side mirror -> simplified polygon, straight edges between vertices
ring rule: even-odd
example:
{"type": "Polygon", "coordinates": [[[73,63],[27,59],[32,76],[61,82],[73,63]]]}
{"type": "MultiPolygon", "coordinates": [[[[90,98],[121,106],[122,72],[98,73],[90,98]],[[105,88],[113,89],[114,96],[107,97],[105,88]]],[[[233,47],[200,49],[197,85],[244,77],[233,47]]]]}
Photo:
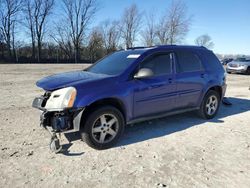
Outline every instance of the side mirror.
{"type": "Polygon", "coordinates": [[[134,76],[135,79],[139,79],[152,77],[154,74],[152,70],[148,68],[143,68],[139,70],[134,76]]]}

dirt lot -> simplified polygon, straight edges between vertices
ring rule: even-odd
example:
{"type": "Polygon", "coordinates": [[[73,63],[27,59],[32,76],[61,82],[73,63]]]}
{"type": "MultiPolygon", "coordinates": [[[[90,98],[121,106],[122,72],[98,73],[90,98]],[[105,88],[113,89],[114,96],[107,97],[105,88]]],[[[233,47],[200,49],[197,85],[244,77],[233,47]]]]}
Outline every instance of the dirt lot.
{"type": "Polygon", "coordinates": [[[78,135],[67,135],[68,140],[63,136],[64,152],[56,155],[49,150],[48,145],[50,138],[48,133],[39,127],[39,111],[30,107],[34,97],[42,94],[42,90],[35,86],[35,81],[44,76],[59,72],[77,69],[81,69],[84,65],[0,65],[0,118],[1,122],[0,129],[0,187],[7,187],[166,187],[250,187],[250,93],[248,89],[250,85],[250,76],[242,75],[228,75],[228,85],[227,96],[231,97],[232,107],[222,106],[218,115],[215,119],[207,122],[199,118],[193,112],[142,123],[132,126],[128,126],[123,137],[117,146],[111,149],[103,151],[97,151],[90,148],[84,143],[78,139],[78,135]]]}

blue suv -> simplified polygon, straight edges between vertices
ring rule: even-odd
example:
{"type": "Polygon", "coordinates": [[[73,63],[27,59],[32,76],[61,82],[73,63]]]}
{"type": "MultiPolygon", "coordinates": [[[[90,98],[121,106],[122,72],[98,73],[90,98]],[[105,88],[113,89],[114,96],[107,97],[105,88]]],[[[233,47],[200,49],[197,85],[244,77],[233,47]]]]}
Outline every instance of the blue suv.
{"type": "MultiPolygon", "coordinates": [[[[190,111],[197,111],[204,119],[211,119],[217,114],[221,101],[225,93],[226,85],[225,72],[220,62],[213,52],[204,47],[188,46],[166,45],[167,46],[145,47],[141,47],[118,51],[100,60],[85,70],[63,73],[50,76],[42,79],[37,82],[37,86],[45,90],[45,94],[34,99],[33,106],[43,111],[41,118],[41,125],[50,131],[55,141],[58,133],[80,132],[83,140],[90,146],[96,149],[104,149],[109,148],[115,144],[123,133],[126,124],[132,124],[137,122],[190,111]]],[[[56,147],[58,150],[58,142],[55,143],[56,147]]]]}

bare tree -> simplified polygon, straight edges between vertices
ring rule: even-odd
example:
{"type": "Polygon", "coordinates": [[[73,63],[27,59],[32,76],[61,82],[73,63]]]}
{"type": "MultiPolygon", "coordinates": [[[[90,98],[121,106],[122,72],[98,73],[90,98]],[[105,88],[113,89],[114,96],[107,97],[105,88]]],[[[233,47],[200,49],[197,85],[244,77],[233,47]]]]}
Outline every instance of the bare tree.
{"type": "Polygon", "coordinates": [[[170,44],[176,43],[181,41],[186,35],[189,30],[189,27],[191,18],[187,16],[187,8],[183,1],[179,0],[175,1],[173,1],[169,12],[169,24],[170,30],[169,34],[170,44]]]}
{"type": "Polygon", "coordinates": [[[87,48],[89,56],[89,58],[91,62],[92,63],[98,59],[102,57],[103,57],[104,53],[103,55],[103,45],[104,41],[102,37],[102,34],[98,28],[95,28],[92,32],[89,38],[90,38],[89,43],[87,48]]]}
{"type": "Polygon", "coordinates": [[[171,5],[166,15],[163,16],[159,24],[157,34],[160,44],[172,44],[176,43],[181,42],[186,35],[188,33],[191,20],[191,16],[187,16],[187,8],[184,2],[180,0],[173,0],[171,5]]]}
{"type": "Polygon", "coordinates": [[[153,46],[155,43],[156,31],[155,18],[154,14],[151,14],[146,16],[146,26],[144,30],[142,31],[141,35],[146,46],[153,46]]]}
{"type": "Polygon", "coordinates": [[[16,59],[16,62],[18,62],[18,60],[15,47],[15,34],[16,30],[15,32],[16,28],[16,22],[15,24],[16,20],[14,20],[12,25],[11,32],[12,30],[11,34],[11,38],[12,48],[13,57],[17,58],[16,59]]]}
{"type": "Polygon", "coordinates": [[[80,56],[80,51],[81,45],[83,41],[86,30],[90,22],[90,21],[96,13],[98,8],[97,5],[96,0],[63,0],[64,13],[68,24],[71,39],[74,46],[75,56],[75,63],[79,62],[80,56]]]}
{"type": "Polygon", "coordinates": [[[121,22],[121,36],[125,42],[126,48],[130,48],[133,47],[135,41],[141,25],[142,16],[137,7],[134,3],[133,5],[129,6],[131,7],[125,9],[121,22]]]}
{"type": "Polygon", "coordinates": [[[162,17],[157,27],[156,34],[156,36],[158,40],[157,44],[158,43],[162,45],[170,43],[169,42],[169,25],[167,21],[165,19],[167,18],[163,17],[162,17]]]}
{"type": "Polygon", "coordinates": [[[0,32],[0,42],[3,43],[4,41],[4,39],[3,34],[1,29],[0,32]]]}
{"type": "Polygon", "coordinates": [[[199,46],[203,46],[207,48],[212,49],[214,46],[214,42],[213,44],[211,37],[207,34],[202,35],[200,36],[195,39],[195,44],[199,46]]]}
{"type": "Polygon", "coordinates": [[[54,6],[54,0],[34,0],[34,15],[35,31],[37,43],[37,49],[38,47],[37,56],[38,62],[40,62],[41,57],[42,41],[44,36],[45,28],[46,21],[49,15],[51,14],[53,6],[54,6]]]}
{"type": "Polygon", "coordinates": [[[35,9],[34,5],[34,1],[32,0],[26,0],[23,11],[24,12],[25,20],[24,25],[28,28],[30,37],[31,38],[32,50],[32,59],[34,59],[36,55],[36,39],[35,24],[35,20],[34,9],[35,9]]]}
{"type": "Polygon", "coordinates": [[[1,57],[4,58],[4,50],[5,48],[4,37],[1,29],[0,31],[0,45],[1,53],[1,57]]]}
{"type": "Polygon", "coordinates": [[[12,48],[14,52],[15,45],[14,47],[15,42],[13,41],[14,37],[14,32],[15,24],[17,24],[17,16],[20,11],[21,11],[22,5],[22,0],[0,0],[0,29],[4,39],[7,45],[8,53],[9,57],[13,56],[11,50],[12,48]]]}
{"type": "Polygon", "coordinates": [[[0,42],[3,42],[4,40],[3,34],[1,29],[0,31],[0,42]]]}
{"type": "Polygon", "coordinates": [[[107,20],[103,22],[102,21],[100,28],[101,31],[104,44],[104,47],[106,51],[106,55],[107,54],[116,50],[118,46],[120,37],[119,23],[118,21],[114,21],[112,22],[108,20],[107,20]]]}
{"type": "Polygon", "coordinates": [[[51,36],[54,40],[59,46],[59,47],[64,53],[67,59],[71,59],[73,56],[74,46],[71,39],[71,35],[69,29],[66,24],[57,24],[55,27],[55,31],[51,36]]]}

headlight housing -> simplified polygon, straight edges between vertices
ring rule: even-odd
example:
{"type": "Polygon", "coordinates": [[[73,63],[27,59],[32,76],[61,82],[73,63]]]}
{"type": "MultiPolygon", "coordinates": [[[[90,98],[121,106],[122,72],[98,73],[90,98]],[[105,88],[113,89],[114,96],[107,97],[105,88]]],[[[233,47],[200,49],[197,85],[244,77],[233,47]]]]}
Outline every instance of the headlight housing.
{"type": "Polygon", "coordinates": [[[70,108],[73,107],[77,92],[75,88],[73,87],[69,87],[61,89],[55,91],[51,93],[51,95],[47,101],[45,108],[49,111],[58,111],[62,110],[66,108],[70,108]]]}

